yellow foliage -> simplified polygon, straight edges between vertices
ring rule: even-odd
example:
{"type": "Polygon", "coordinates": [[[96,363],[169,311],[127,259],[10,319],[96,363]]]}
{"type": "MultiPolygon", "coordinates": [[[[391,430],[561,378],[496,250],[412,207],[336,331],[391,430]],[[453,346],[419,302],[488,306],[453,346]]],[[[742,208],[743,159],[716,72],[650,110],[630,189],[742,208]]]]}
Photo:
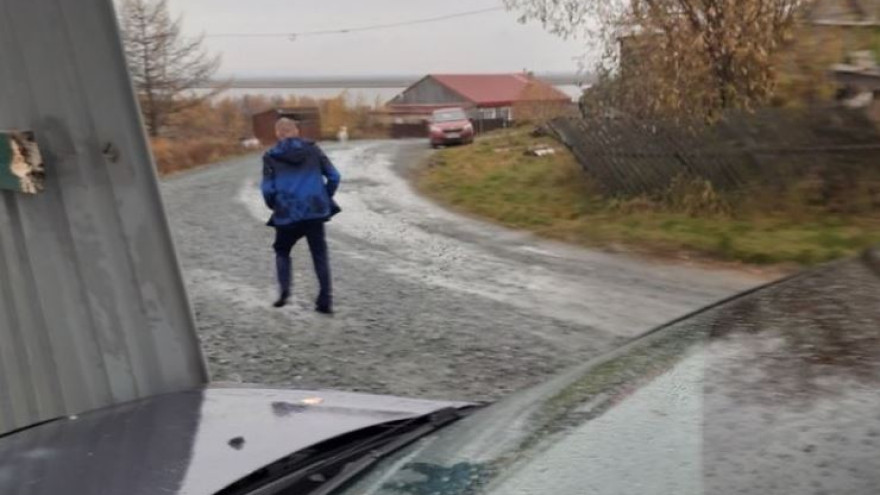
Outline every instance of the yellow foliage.
{"type": "Polygon", "coordinates": [[[332,136],[336,134],[342,126],[350,127],[353,123],[353,116],[347,104],[347,92],[343,92],[335,98],[324,100],[320,103],[322,135],[327,136],[332,136]]]}
{"type": "Polygon", "coordinates": [[[164,175],[173,173],[219,161],[232,156],[239,154],[243,151],[238,142],[210,136],[200,138],[180,139],[154,138],[150,141],[158,173],[164,175]]]}
{"type": "Polygon", "coordinates": [[[515,119],[519,122],[524,122],[536,124],[542,124],[552,119],[563,115],[570,110],[570,103],[555,100],[559,95],[555,89],[540,82],[534,81],[526,86],[521,96],[521,101],[514,104],[513,114],[515,119]]]}
{"type": "Polygon", "coordinates": [[[385,136],[384,130],[371,127],[369,117],[372,109],[363,95],[358,96],[355,106],[349,105],[346,92],[334,98],[321,100],[293,95],[285,97],[276,96],[271,98],[263,95],[246,95],[241,97],[206,100],[194,99],[180,102],[183,110],[175,114],[164,137],[154,138],[151,142],[158,169],[161,174],[171,173],[214,162],[245,152],[240,141],[253,136],[252,115],[273,108],[317,106],[321,111],[322,133],[325,138],[333,138],[342,126],[346,126],[353,137],[385,136]]]}

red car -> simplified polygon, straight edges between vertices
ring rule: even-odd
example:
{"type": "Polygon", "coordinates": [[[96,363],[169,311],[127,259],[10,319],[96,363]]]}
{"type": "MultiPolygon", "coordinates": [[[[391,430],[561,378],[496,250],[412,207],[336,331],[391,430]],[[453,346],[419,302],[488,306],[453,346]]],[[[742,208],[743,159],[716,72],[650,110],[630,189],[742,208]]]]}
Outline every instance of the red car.
{"type": "Polygon", "coordinates": [[[472,143],[474,139],[474,128],[467,116],[466,112],[460,108],[447,108],[434,111],[429,122],[429,135],[430,143],[433,148],[443,145],[456,143],[467,144],[472,143]]]}

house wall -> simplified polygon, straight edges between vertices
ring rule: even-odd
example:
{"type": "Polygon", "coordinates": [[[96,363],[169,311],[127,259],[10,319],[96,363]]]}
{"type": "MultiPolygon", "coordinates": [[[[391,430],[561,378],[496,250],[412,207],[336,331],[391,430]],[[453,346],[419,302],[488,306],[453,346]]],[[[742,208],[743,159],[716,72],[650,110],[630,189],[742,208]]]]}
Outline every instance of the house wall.
{"type": "Polygon", "coordinates": [[[481,107],[473,110],[468,116],[473,120],[500,120],[509,121],[513,120],[513,108],[509,106],[505,106],[501,107],[481,107]]]}
{"type": "Polygon", "coordinates": [[[876,53],[880,43],[880,0],[859,0],[863,10],[857,9],[852,0],[821,0],[814,4],[809,17],[811,28],[811,35],[820,38],[824,46],[831,45],[838,50],[838,61],[842,61],[849,52],[859,50],[869,50],[875,52],[875,56],[880,54],[876,53]]]}
{"type": "Polygon", "coordinates": [[[811,8],[810,14],[810,18],[813,22],[826,23],[856,23],[868,21],[876,21],[880,20],[880,0],[858,0],[858,4],[852,0],[817,0],[811,8]]]}
{"type": "Polygon", "coordinates": [[[406,90],[400,95],[390,102],[391,105],[410,104],[441,104],[462,105],[467,104],[466,100],[461,96],[449,89],[429,76],[406,90]]]}
{"type": "Polygon", "coordinates": [[[880,26],[862,25],[852,25],[851,22],[860,22],[861,17],[851,10],[851,1],[828,0],[815,5],[808,20],[795,28],[791,41],[782,46],[776,57],[777,86],[775,91],[774,105],[798,105],[832,100],[840,87],[829,70],[835,65],[847,62],[853,52],[866,50],[874,52],[875,58],[880,58],[877,50],[880,45],[880,26]]]}

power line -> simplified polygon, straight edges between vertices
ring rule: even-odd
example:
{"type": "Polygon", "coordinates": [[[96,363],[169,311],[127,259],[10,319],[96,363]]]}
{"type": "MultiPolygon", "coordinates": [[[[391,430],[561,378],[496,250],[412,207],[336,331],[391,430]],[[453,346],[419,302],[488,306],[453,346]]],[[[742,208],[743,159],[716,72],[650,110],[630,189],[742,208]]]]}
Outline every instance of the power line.
{"type": "Polygon", "coordinates": [[[384,24],[370,25],[344,29],[320,30],[315,31],[280,33],[226,33],[208,34],[204,36],[207,38],[264,38],[283,37],[288,38],[293,41],[302,37],[331,35],[338,34],[345,34],[394,28],[427,23],[439,22],[459,18],[477,15],[504,10],[504,7],[489,8],[457,13],[434,17],[384,24]]]}

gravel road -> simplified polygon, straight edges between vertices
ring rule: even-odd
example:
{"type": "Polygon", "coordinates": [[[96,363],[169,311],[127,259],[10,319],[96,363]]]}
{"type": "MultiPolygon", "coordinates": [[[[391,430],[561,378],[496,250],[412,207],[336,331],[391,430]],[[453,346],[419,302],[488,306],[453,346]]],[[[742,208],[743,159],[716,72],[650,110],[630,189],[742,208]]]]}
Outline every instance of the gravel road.
{"type": "Polygon", "coordinates": [[[668,265],[549,242],[452,213],[414,194],[404,176],[428,151],[419,141],[377,141],[326,145],[325,150],[344,175],[338,199],[345,212],[328,224],[337,315],[328,319],[311,311],[316,287],[305,242],[294,249],[295,302],[281,311],[269,307],[275,295],[271,230],[263,225],[268,216],[259,193],[260,161],[257,155],[238,159],[164,180],[164,197],[213,378],[218,381],[249,382],[309,388],[331,388],[433,398],[487,400],[539,382],[573,364],[581,362],[674,317],[761,282],[757,277],[732,271],[668,265]]]}

